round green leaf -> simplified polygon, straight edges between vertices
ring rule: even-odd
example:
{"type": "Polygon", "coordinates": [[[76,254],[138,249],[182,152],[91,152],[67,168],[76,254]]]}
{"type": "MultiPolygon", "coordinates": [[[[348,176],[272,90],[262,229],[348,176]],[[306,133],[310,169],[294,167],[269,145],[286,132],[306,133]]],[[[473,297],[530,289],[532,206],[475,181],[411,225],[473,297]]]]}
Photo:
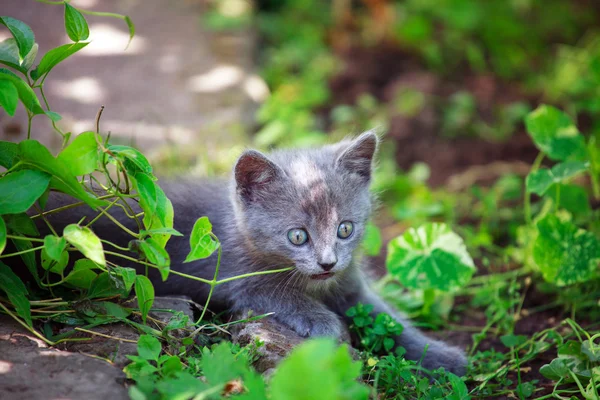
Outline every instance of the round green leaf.
{"type": "Polygon", "coordinates": [[[190,236],[190,252],[184,262],[188,262],[209,257],[219,246],[219,242],[215,241],[212,235],[212,225],[207,217],[201,217],[195,223],[190,236]]]}
{"type": "Polygon", "coordinates": [[[80,226],[75,224],[71,224],[66,227],[63,232],[64,238],[72,245],[76,248],[87,258],[102,266],[106,266],[105,258],[102,244],[100,240],[89,228],[80,226]]]}
{"type": "Polygon", "coordinates": [[[563,183],[569,179],[579,174],[588,170],[589,166],[587,162],[575,161],[568,161],[557,164],[550,169],[543,168],[533,172],[527,176],[526,185],[527,191],[542,196],[554,183],[563,183]]]}
{"type": "Polygon", "coordinates": [[[74,176],[79,176],[89,174],[97,168],[98,162],[98,144],[96,138],[96,134],[93,132],[84,132],[76,137],[57,157],[57,160],[64,163],[69,169],[74,176]]]}
{"type": "Polygon", "coordinates": [[[416,229],[410,228],[401,236],[396,238],[389,243],[386,264],[389,272],[400,280],[405,286],[416,289],[435,289],[443,291],[449,291],[461,287],[469,281],[475,270],[473,261],[466,249],[463,240],[446,225],[437,223],[428,223],[416,229]]]}
{"type": "Polygon", "coordinates": [[[15,161],[18,151],[18,147],[16,143],[4,141],[0,141],[0,166],[4,167],[9,170],[14,165],[15,161]]]}
{"type": "Polygon", "coordinates": [[[141,358],[148,360],[157,361],[160,355],[162,347],[159,340],[151,335],[141,335],[138,340],[137,347],[138,353],[141,358]]]}
{"type": "Polygon", "coordinates": [[[57,261],[50,257],[48,253],[44,247],[41,253],[41,258],[42,268],[58,274],[62,273],[67,265],[69,260],[69,254],[67,251],[63,251],[59,256],[59,260],[57,261]]]}
{"type": "Polygon", "coordinates": [[[527,131],[540,151],[544,152],[550,159],[562,161],[568,159],[584,159],[586,154],[585,141],[570,117],[561,111],[554,107],[546,105],[542,105],[526,116],[525,123],[527,131]]]}
{"type": "Polygon", "coordinates": [[[556,216],[551,214],[545,217],[537,223],[538,233],[533,250],[534,260],[546,280],[560,286],[564,286],[589,280],[598,274],[598,267],[600,260],[600,242],[594,234],[579,228],[569,221],[562,221],[556,216]]]}
{"type": "Polygon", "coordinates": [[[21,213],[27,211],[33,204],[45,191],[50,181],[50,175],[40,171],[28,170],[21,170],[6,175],[0,179],[0,215],[21,213]]]}
{"type": "Polygon", "coordinates": [[[96,279],[98,275],[92,270],[98,267],[97,265],[91,261],[86,259],[76,260],[76,262],[73,269],[65,279],[65,281],[74,286],[85,289],[89,289],[92,282],[96,279]]]}
{"type": "Polygon", "coordinates": [[[53,260],[60,261],[62,254],[66,247],[67,243],[64,237],[58,237],[54,235],[47,235],[44,239],[44,249],[49,257],[53,260]]]}
{"type": "Polygon", "coordinates": [[[87,40],[89,36],[89,30],[88,25],[85,19],[81,13],[75,8],[65,2],[64,17],[65,25],[65,29],[69,38],[75,42],[78,42],[82,40],[87,40]]]}

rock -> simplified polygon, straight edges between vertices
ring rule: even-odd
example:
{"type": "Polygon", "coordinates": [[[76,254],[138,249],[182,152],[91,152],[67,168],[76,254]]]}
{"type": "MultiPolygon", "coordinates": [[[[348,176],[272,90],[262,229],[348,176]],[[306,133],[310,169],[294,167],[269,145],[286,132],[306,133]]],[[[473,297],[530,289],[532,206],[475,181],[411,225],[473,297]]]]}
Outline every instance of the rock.
{"type": "MultiPolygon", "coordinates": [[[[302,337],[289,328],[279,323],[272,319],[267,318],[259,321],[242,324],[237,327],[237,329],[232,329],[232,338],[234,342],[244,346],[253,345],[258,341],[263,343],[255,349],[259,357],[253,364],[256,370],[264,375],[269,376],[280,361],[288,355],[295,347],[303,342],[306,338],[302,337]]],[[[344,330],[341,342],[350,342],[350,336],[347,330],[344,330]]]]}
{"type": "Polygon", "coordinates": [[[26,399],[31,400],[44,399],[85,399],[90,400],[99,399],[124,400],[129,398],[127,389],[125,385],[125,374],[119,369],[101,360],[81,354],[76,354],[48,348],[46,344],[32,335],[10,317],[0,315],[0,399],[26,399]]]}

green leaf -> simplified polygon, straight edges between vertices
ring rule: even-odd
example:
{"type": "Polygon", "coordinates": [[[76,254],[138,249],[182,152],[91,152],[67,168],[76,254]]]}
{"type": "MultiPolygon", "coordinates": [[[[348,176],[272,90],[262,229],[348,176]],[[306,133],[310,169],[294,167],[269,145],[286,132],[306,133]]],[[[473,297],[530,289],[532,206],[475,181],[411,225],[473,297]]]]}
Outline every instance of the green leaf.
{"type": "Polygon", "coordinates": [[[23,73],[27,72],[22,69],[20,60],[19,51],[15,38],[8,38],[1,42],[0,43],[0,63],[4,64],[23,73]]]}
{"type": "Polygon", "coordinates": [[[35,237],[39,236],[39,232],[35,224],[29,216],[25,213],[21,213],[17,214],[10,214],[4,215],[4,219],[6,223],[8,230],[16,233],[25,235],[35,237]]]}
{"type": "Polygon", "coordinates": [[[92,282],[99,276],[93,270],[98,266],[90,260],[86,259],[82,259],[76,261],[73,269],[65,279],[65,283],[66,282],[76,287],[84,289],[90,289],[92,282]]]}
{"type": "MultiPolygon", "coordinates": [[[[156,186],[156,209],[160,211],[161,215],[164,214],[164,218],[160,218],[157,214],[159,214],[158,212],[154,215],[144,214],[143,223],[147,231],[148,230],[161,229],[165,228],[169,229],[173,228],[174,212],[172,204],[160,187],[156,186]]],[[[165,247],[171,235],[170,233],[153,234],[152,237],[157,243],[163,247],[165,247]]]]}
{"type": "Polygon", "coordinates": [[[4,108],[8,115],[14,116],[18,102],[19,98],[17,90],[13,83],[7,80],[0,80],[0,106],[4,108]]]}
{"type": "Polygon", "coordinates": [[[58,237],[54,235],[47,235],[44,239],[44,248],[48,256],[55,261],[59,261],[64,250],[65,250],[67,243],[65,237],[58,237]]]}
{"type": "Polygon", "coordinates": [[[35,61],[36,58],[38,53],[39,47],[37,43],[36,42],[28,54],[23,60],[21,64],[21,71],[24,71],[24,73],[29,70],[35,61]]]}
{"type": "Polygon", "coordinates": [[[219,246],[219,242],[214,240],[212,233],[212,225],[207,217],[200,217],[195,223],[190,236],[190,252],[184,261],[185,263],[200,259],[208,258],[219,246]]]}
{"type": "Polygon", "coordinates": [[[48,173],[52,175],[50,186],[62,192],[85,202],[94,209],[101,205],[105,205],[106,202],[97,198],[85,190],[83,186],[79,183],[68,167],[54,158],[47,148],[35,140],[26,140],[18,143],[19,154],[19,158],[22,163],[48,173]]]}
{"type": "Polygon", "coordinates": [[[15,40],[17,44],[19,51],[20,58],[24,58],[28,55],[35,43],[35,38],[33,33],[31,29],[28,25],[23,22],[7,16],[2,16],[4,17],[0,17],[0,23],[4,25],[8,28],[15,40]]]}
{"type": "Polygon", "coordinates": [[[366,256],[376,256],[380,253],[382,245],[382,241],[381,232],[379,228],[375,225],[371,223],[368,223],[365,228],[363,240],[363,245],[366,256]]]}
{"type": "Polygon", "coordinates": [[[528,114],[525,120],[527,131],[540,151],[544,152],[548,157],[554,160],[561,161],[569,159],[584,159],[586,154],[585,141],[570,117],[561,111],[554,107],[546,105],[541,105],[535,110],[528,114]]]}
{"type": "Polygon", "coordinates": [[[133,286],[136,276],[136,272],[134,269],[126,267],[113,267],[112,272],[121,277],[125,286],[126,291],[129,292],[133,286]]]}
{"type": "Polygon", "coordinates": [[[18,147],[16,143],[4,141],[0,141],[0,166],[4,167],[9,170],[15,163],[18,152],[18,147]]]}
{"type": "Polygon", "coordinates": [[[65,29],[70,39],[75,42],[78,42],[82,40],[87,40],[89,36],[89,30],[88,25],[85,19],[81,13],[75,8],[71,6],[65,2],[64,17],[65,25],[65,29]]]}
{"type": "MultiPolygon", "coordinates": [[[[157,208],[157,200],[158,202],[157,193],[157,186],[153,180],[146,174],[139,173],[135,175],[135,187],[139,195],[140,199],[140,206],[146,215],[152,216],[155,215],[157,208]]],[[[161,220],[164,223],[164,214],[161,220]]]]}
{"type": "Polygon", "coordinates": [[[410,228],[401,236],[394,239],[389,243],[386,264],[389,272],[400,280],[405,286],[416,289],[437,289],[443,291],[449,291],[465,285],[470,279],[475,270],[474,262],[467,251],[462,239],[444,224],[428,223],[416,229],[410,228]]]}
{"type": "Polygon", "coordinates": [[[0,290],[3,290],[7,295],[9,300],[14,307],[18,315],[25,320],[28,325],[32,327],[30,304],[26,296],[28,292],[22,281],[15,275],[11,269],[0,261],[0,290]]]}
{"type": "Polygon", "coordinates": [[[140,235],[145,236],[149,236],[167,234],[175,236],[183,236],[183,234],[176,230],[172,228],[162,227],[164,228],[160,228],[148,230],[140,230],[140,235]]]}
{"type": "Polygon", "coordinates": [[[60,121],[62,118],[63,117],[59,114],[55,112],[51,111],[46,111],[45,114],[51,121],[56,122],[60,121]]]}
{"type": "Polygon", "coordinates": [[[270,386],[272,398],[278,400],[316,400],[369,399],[369,389],[358,381],[361,369],[360,363],[353,361],[345,345],[338,347],[331,338],[320,338],[304,342],[295,348],[289,356],[282,361],[272,378],[270,386]]]}
{"type": "Polygon", "coordinates": [[[537,223],[538,236],[534,244],[533,253],[534,260],[543,275],[544,279],[559,286],[564,286],[580,282],[585,282],[598,274],[598,264],[600,260],[600,242],[594,234],[579,228],[571,222],[561,220],[556,216],[551,214],[545,217],[537,223]]]}
{"type": "Polygon", "coordinates": [[[41,258],[42,268],[61,275],[67,265],[69,260],[69,254],[66,250],[61,253],[58,261],[53,260],[48,254],[44,247],[41,253],[41,258]]]}
{"type": "Polygon", "coordinates": [[[588,170],[589,164],[585,162],[575,161],[567,161],[556,165],[549,169],[543,168],[533,172],[527,176],[526,185],[527,191],[542,196],[554,183],[564,183],[569,179],[579,174],[588,170]]]}
{"type": "Polygon", "coordinates": [[[566,363],[566,359],[562,358],[557,358],[552,360],[550,364],[546,364],[541,367],[539,371],[541,375],[548,379],[557,381],[563,378],[570,378],[569,369],[566,363]]]}
{"type": "Polygon", "coordinates": [[[32,77],[37,80],[52,70],[55,66],[83,48],[87,46],[90,42],[78,42],[80,43],[67,44],[57,47],[47,52],[42,58],[39,65],[37,67],[32,73],[32,77]]]}
{"type": "Polygon", "coordinates": [[[164,282],[168,277],[170,268],[170,257],[166,250],[161,245],[151,238],[149,238],[144,241],[137,241],[140,249],[146,257],[149,262],[155,264],[158,268],[164,282]]]}
{"type": "Polygon", "coordinates": [[[513,347],[518,346],[526,342],[527,341],[527,337],[523,335],[519,335],[507,334],[509,335],[504,335],[500,337],[501,342],[507,347],[513,347]]]}
{"type": "Polygon", "coordinates": [[[135,34],[135,26],[133,22],[129,16],[125,16],[125,18],[124,19],[128,27],[129,33],[129,39],[128,43],[126,47],[127,48],[133,39],[133,38],[135,34]]]}
{"type": "Polygon", "coordinates": [[[0,178],[0,214],[13,214],[26,212],[45,191],[50,181],[50,175],[43,172],[31,170],[19,170],[0,178]]]}
{"type": "Polygon", "coordinates": [[[12,72],[4,68],[0,68],[0,80],[7,80],[13,83],[17,90],[19,95],[19,98],[27,110],[31,112],[35,115],[41,114],[45,114],[45,112],[42,108],[37,96],[31,87],[22,79],[12,72]]]}
{"type": "Polygon", "coordinates": [[[101,298],[110,297],[118,295],[123,295],[124,289],[121,282],[112,277],[108,272],[103,272],[97,276],[97,278],[92,281],[88,292],[87,297],[91,299],[96,298],[101,298]]]}
{"type": "Polygon", "coordinates": [[[119,145],[109,145],[108,148],[118,159],[122,161],[129,175],[133,177],[140,172],[151,175],[153,170],[150,164],[146,158],[141,152],[129,146],[119,145]]]}
{"type": "Polygon", "coordinates": [[[0,218],[0,255],[1,255],[5,248],[7,240],[7,232],[6,225],[1,216],[0,218]]]}
{"type": "Polygon", "coordinates": [[[150,280],[146,276],[142,275],[137,275],[135,281],[135,291],[137,298],[139,310],[142,315],[142,319],[144,324],[146,323],[146,319],[154,301],[154,288],[150,280]]]}
{"type": "Polygon", "coordinates": [[[139,356],[146,360],[158,361],[162,348],[159,340],[151,335],[141,335],[138,340],[137,347],[138,352],[139,356]]]}
{"type": "Polygon", "coordinates": [[[93,132],[84,132],[76,137],[57,157],[57,161],[64,163],[69,169],[74,176],[79,176],[89,174],[97,169],[98,161],[98,144],[96,138],[96,134],[93,132]]]}
{"type": "Polygon", "coordinates": [[[87,258],[102,266],[106,266],[106,263],[102,244],[100,240],[88,227],[83,227],[75,224],[71,224],[64,228],[63,234],[64,238],[72,245],[76,248],[87,258]]]}
{"type": "Polygon", "coordinates": [[[553,184],[544,196],[547,198],[551,198],[555,203],[557,198],[559,201],[558,208],[566,210],[576,216],[586,217],[590,214],[591,210],[588,193],[583,187],[572,184],[553,184]]]}
{"type": "Polygon", "coordinates": [[[103,308],[106,310],[106,315],[122,320],[126,319],[130,315],[132,311],[131,309],[123,307],[110,301],[106,301],[101,303],[103,308]]]}

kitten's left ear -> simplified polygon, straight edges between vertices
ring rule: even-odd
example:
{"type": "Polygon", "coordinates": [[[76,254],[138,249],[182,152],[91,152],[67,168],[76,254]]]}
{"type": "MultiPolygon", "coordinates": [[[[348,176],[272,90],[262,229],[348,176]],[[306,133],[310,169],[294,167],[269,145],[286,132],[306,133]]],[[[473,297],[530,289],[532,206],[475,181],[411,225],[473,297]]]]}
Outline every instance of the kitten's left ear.
{"type": "Polygon", "coordinates": [[[361,134],[358,138],[350,142],[349,146],[344,150],[337,160],[337,165],[344,168],[349,171],[363,177],[366,181],[370,181],[373,157],[377,149],[379,140],[374,129],[361,134]]]}

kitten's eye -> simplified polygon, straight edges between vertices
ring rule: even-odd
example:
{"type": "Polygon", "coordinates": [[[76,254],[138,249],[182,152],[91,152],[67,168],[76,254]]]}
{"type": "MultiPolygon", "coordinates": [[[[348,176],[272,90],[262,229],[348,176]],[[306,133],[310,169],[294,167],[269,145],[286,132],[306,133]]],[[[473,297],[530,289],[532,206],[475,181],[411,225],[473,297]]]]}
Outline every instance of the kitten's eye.
{"type": "Polygon", "coordinates": [[[308,238],[308,234],[307,233],[304,229],[297,228],[295,229],[291,229],[288,233],[288,238],[291,243],[295,245],[299,246],[307,242],[308,238]]]}
{"type": "Polygon", "coordinates": [[[353,223],[349,221],[344,221],[339,225],[337,234],[339,238],[344,239],[345,239],[351,236],[353,232],[353,223]]]}

